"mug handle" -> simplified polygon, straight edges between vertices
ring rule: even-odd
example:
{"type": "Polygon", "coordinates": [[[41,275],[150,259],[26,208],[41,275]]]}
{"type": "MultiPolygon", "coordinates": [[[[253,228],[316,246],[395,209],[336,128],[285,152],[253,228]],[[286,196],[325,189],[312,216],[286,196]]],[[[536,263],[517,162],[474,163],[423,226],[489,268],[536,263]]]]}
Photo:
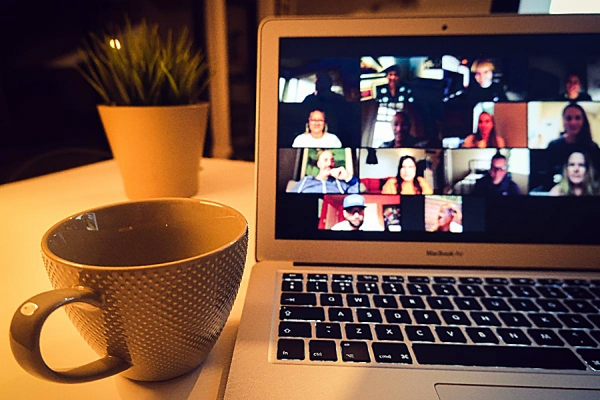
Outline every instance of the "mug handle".
{"type": "Polygon", "coordinates": [[[82,287],[58,289],[39,294],[24,302],[14,314],[10,328],[10,342],[12,351],[18,363],[29,373],[40,378],[59,383],[78,383],[87,382],[104,378],[121,372],[131,367],[130,363],[117,357],[109,355],[85,365],[61,371],[54,370],[47,365],[43,359],[40,349],[40,338],[42,326],[51,313],[63,306],[73,303],[82,302],[97,307],[101,304],[101,297],[88,288],[82,287]]]}

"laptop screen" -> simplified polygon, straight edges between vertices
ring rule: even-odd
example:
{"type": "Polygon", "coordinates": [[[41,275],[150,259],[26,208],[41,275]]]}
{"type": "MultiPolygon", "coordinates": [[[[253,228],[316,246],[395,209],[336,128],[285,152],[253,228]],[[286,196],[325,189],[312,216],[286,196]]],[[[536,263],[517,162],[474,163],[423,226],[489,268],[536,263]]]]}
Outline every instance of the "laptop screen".
{"type": "Polygon", "coordinates": [[[600,237],[593,228],[600,225],[600,68],[600,34],[581,33],[559,34],[502,34],[488,35],[316,37],[280,38],[277,125],[277,175],[275,239],[310,240],[596,245],[600,244],[600,237]]]}

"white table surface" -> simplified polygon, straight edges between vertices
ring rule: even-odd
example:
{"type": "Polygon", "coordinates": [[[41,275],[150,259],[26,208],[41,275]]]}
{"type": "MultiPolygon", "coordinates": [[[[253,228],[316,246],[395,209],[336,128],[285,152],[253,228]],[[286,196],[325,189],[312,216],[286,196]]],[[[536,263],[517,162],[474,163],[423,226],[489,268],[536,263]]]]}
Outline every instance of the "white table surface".
{"type": "MultiPolygon", "coordinates": [[[[0,186],[0,319],[0,399],[220,399],[223,395],[246,290],[250,266],[254,265],[255,219],[254,163],[217,159],[202,159],[198,198],[216,201],[237,208],[249,222],[249,249],[243,281],[231,314],[223,332],[208,358],[200,367],[184,376],[170,381],[153,383],[140,383],[118,376],[84,384],[57,384],[32,377],[17,364],[10,349],[8,333],[12,315],[21,303],[35,294],[52,289],[41,259],[41,239],[46,230],[61,219],[77,212],[94,207],[127,200],[116,163],[111,160],[20,182],[0,186]]],[[[48,320],[42,332],[41,347],[46,362],[54,368],[68,368],[92,361],[99,358],[86,344],[72,325],[63,310],[57,310],[48,320]]]]}

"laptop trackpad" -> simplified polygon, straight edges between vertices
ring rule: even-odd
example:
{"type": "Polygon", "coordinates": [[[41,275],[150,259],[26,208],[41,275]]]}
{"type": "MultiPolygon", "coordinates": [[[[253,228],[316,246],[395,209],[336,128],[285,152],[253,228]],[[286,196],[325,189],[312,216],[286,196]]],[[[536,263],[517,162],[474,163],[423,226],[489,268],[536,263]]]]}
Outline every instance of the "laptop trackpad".
{"type": "Polygon", "coordinates": [[[537,388],[514,387],[492,386],[477,386],[446,384],[437,384],[435,387],[440,400],[455,400],[476,399],[497,400],[516,399],[539,400],[597,400],[600,396],[600,390],[551,389],[537,388]]]}

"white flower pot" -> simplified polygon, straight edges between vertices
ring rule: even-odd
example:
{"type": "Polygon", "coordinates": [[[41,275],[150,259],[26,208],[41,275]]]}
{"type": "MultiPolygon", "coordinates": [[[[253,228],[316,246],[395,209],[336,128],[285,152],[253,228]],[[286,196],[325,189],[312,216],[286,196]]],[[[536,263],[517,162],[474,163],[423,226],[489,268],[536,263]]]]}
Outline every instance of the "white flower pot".
{"type": "Polygon", "coordinates": [[[112,151],[121,172],[126,194],[131,199],[139,199],[161,197],[190,197],[197,194],[199,165],[204,145],[209,104],[202,103],[193,105],[170,106],[97,106],[112,151]]]}

